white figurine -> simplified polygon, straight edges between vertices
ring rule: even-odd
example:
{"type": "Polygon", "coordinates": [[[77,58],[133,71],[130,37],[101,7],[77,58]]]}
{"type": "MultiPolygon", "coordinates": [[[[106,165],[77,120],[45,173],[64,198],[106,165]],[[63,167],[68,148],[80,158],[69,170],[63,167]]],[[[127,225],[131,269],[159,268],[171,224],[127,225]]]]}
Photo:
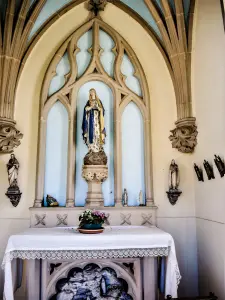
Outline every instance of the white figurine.
{"type": "Polygon", "coordinates": [[[144,206],[144,202],[142,190],[141,190],[139,194],[139,206],[144,206]]]}
{"type": "Polygon", "coordinates": [[[124,192],[122,198],[123,202],[123,206],[127,206],[128,204],[128,196],[127,189],[124,188],[124,192]]]}

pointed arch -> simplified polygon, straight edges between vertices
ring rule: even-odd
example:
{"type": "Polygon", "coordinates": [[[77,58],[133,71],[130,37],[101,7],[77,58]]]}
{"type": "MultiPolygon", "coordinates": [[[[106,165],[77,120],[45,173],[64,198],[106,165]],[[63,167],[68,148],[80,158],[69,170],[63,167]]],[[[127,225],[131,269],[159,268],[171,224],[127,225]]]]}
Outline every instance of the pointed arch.
{"type": "Polygon", "coordinates": [[[110,26],[98,18],[93,18],[82,25],[63,42],[53,57],[47,69],[42,86],[40,114],[39,156],[36,195],[35,206],[40,206],[40,195],[43,196],[43,164],[45,160],[45,154],[43,148],[45,144],[46,132],[46,123],[44,121],[48,112],[54,103],[58,100],[62,102],[68,111],[69,119],[68,165],[67,184],[67,207],[74,206],[75,183],[74,181],[76,154],[75,142],[76,138],[76,111],[77,107],[76,102],[79,89],[84,83],[95,80],[103,82],[112,90],[114,101],[114,135],[115,163],[114,167],[115,177],[115,203],[121,203],[122,185],[122,171],[121,164],[122,154],[121,131],[121,116],[124,109],[130,101],[134,101],[141,111],[144,121],[145,148],[146,170],[145,174],[146,180],[146,193],[148,201],[151,201],[151,189],[149,156],[148,149],[150,149],[150,138],[149,134],[150,130],[150,103],[149,90],[143,68],[134,51],[124,38],[110,26]],[[92,42],[92,47],[88,50],[91,55],[91,60],[86,70],[80,78],[77,77],[77,66],[76,55],[79,51],[77,43],[81,36],[92,28],[93,39],[92,42]],[[100,48],[99,37],[100,30],[105,31],[113,40],[115,44],[113,50],[116,55],[114,63],[114,76],[112,77],[106,72],[101,62],[100,56],[103,50],[100,48]],[[142,96],[139,96],[127,87],[125,81],[125,77],[121,71],[121,67],[122,59],[125,53],[128,55],[142,88],[142,96]],[[52,80],[56,73],[57,66],[62,58],[67,52],[70,65],[70,70],[65,76],[65,83],[53,95],[49,95],[48,90],[52,80]],[[124,99],[121,95],[127,95],[124,99]]]}

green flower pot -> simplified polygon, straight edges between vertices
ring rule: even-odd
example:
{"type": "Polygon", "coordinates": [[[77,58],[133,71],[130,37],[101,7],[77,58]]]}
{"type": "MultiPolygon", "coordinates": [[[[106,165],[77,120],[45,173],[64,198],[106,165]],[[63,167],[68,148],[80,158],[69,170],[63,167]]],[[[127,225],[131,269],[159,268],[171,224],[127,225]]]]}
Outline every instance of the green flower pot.
{"type": "Polygon", "coordinates": [[[101,229],[102,228],[102,224],[85,224],[80,228],[84,229],[88,229],[92,230],[97,229],[101,229]]]}

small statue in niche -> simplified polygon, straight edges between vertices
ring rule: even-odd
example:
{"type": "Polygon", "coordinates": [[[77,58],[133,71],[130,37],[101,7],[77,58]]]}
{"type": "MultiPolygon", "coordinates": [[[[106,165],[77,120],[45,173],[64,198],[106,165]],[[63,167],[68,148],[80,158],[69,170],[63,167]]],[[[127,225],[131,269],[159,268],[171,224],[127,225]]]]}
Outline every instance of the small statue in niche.
{"type": "Polygon", "coordinates": [[[169,191],[167,191],[167,193],[169,200],[172,205],[175,205],[178,199],[182,192],[177,188],[179,188],[180,178],[179,170],[178,166],[175,161],[176,160],[172,160],[172,161],[169,168],[169,191]]]}
{"type": "Polygon", "coordinates": [[[143,195],[142,189],[139,194],[139,206],[145,206],[143,195]]]}
{"type": "Polygon", "coordinates": [[[207,162],[205,159],[203,164],[208,178],[208,180],[215,179],[214,173],[213,171],[213,167],[209,164],[208,160],[207,162]]]}
{"type": "Polygon", "coordinates": [[[225,165],[221,158],[219,157],[221,156],[213,155],[215,156],[214,161],[219,172],[221,177],[224,177],[225,173],[225,165]]]}
{"type": "Polygon", "coordinates": [[[128,193],[126,188],[124,188],[124,191],[122,197],[122,202],[123,206],[126,206],[124,207],[128,206],[128,193]]]}
{"type": "Polygon", "coordinates": [[[48,206],[51,207],[55,207],[59,206],[59,205],[56,199],[53,197],[49,195],[47,195],[46,200],[48,206]]]}
{"type": "Polygon", "coordinates": [[[107,157],[104,152],[103,145],[105,144],[106,132],[105,128],[104,121],[105,110],[101,101],[98,97],[95,89],[90,89],[89,94],[89,99],[87,103],[84,108],[82,130],[83,139],[88,148],[88,152],[84,159],[84,165],[107,165],[107,157]]]}
{"type": "Polygon", "coordinates": [[[8,174],[8,178],[9,184],[12,188],[12,186],[17,186],[17,182],[19,167],[19,163],[14,154],[11,154],[11,157],[7,165],[8,174]]]}
{"type": "Polygon", "coordinates": [[[8,177],[9,184],[9,188],[7,190],[6,196],[9,198],[13,206],[15,207],[18,205],[22,194],[19,189],[17,180],[18,178],[19,167],[19,163],[14,154],[11,154],[9,161],[7,165],[8,177]]]}
{"type": "Polygon", "coordinates": [[[204,181],[204,179],[202,169],[201,169],[195,164],[194,163],[194,167],[198,180],[199,181],[205,182],[204,181]]]}
{"type": "Polygon", "coordinates": [[[169,172],[169,188],[172,189],[178,189],[180,180],[179,171],[178,165],[175,163],[175,159],[174,161],[173,159],[170,165],[169,172]]]}

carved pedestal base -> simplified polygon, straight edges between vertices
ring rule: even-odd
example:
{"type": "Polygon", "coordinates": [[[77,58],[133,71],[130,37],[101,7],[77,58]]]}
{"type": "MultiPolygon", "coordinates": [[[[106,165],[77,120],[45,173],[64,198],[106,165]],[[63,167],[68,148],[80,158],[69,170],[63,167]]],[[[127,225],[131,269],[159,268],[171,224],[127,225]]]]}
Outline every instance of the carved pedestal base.
{"type": "Polygon", "coordinates": [[[87,181],[88,185],[88,191],[86,201],[86,207],[90,207],[92,208],[102,206],[104,206],[104,200],[102,192],[102,184],[108,177],[108,167],[105,165],[84,165],[83,167],[82,174],[83,178],[87,181]]]}
{"type": "Polygon", "coordinates": [[[6,194],[6,195],[10,200],[13,206],[15,207],[19,204],[21,197],[22,193],[21,193],[19,188],[16,184],[15,186],[10,186],[7,191],[6,194]]]}

